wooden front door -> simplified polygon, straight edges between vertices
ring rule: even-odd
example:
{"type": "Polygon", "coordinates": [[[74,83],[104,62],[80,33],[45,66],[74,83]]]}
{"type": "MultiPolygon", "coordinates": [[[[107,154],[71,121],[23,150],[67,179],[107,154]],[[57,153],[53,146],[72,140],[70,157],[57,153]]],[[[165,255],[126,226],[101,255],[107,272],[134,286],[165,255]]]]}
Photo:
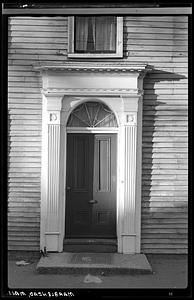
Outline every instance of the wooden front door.
{"type": "Polygon", "coordinates": [[[67,134],[67,169],[66,192],[66,238],[85,238],[89,237],[98,238],[116,238],[116,134],[67,134]]]}

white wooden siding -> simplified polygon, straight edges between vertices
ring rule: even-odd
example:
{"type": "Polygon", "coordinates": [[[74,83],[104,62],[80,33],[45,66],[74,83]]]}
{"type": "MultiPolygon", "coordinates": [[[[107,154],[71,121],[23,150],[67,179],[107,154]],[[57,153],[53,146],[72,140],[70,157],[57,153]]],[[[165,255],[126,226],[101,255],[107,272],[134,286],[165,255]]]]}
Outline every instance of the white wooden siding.
{"type": "Polygon", "coordinates": [[[9,238],[9,250],[39,250],[40,237],[40,191],[41,151],[42,107],[41,84],[41,79],[39,73],[34,71],[33,65],[39,61],[53,61],[66,59],[64,56],[58,55],[58,51],[67,49],[67,18],[47,18],[11,17],[9,21],[9,67],[8,65],[9,77],[8,89],[9,95],[9,131],[10,135],[9,142],[9,212],[8,216],[9,238]]]}
{"type": "Polygon", "coordinates": [[[188,126],[187,122],[188,106],[187,82],[188,46],[187,17],[125,17],[124,30],[126,36],[124,48],[129,60],[133,62],[146,62],[154,67],[155,71],[146,76],[144,81],[143,126],[142,175],[142,213],[141,236],[141,250],[145,253],[187,253],[187,206],[188,202],[187,189],[187,164],[188,126]]]}
{"type": "MultiPolygon", "coordinates": [[[[142,224],[141,251],[145,253],[187,253],[187,157],[187,107],[188,103],[187,86],[187,67],[188,61],[187,16],[126,16],[124,20],[124,57],[133,63],[147,63],[153,67],[154,71],[147,75],[144,81],[143,128],[142,173],[142,224]]],[[[41,93],[41,79],[39,73],[34,71],[33,64],[40,62],[51,62],[67,60],[67,17],[9,17],[9,92],[9,215],[8,219],[9,233],[9,250],[39,250],[40,196],[41,131],[42,104],[41,93]]]]}

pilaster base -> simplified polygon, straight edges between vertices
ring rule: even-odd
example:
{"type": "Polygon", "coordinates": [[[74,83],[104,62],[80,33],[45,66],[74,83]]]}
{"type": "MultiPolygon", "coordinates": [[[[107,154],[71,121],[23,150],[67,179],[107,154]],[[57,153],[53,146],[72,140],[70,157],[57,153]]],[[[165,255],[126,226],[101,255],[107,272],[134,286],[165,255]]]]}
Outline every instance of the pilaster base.
{"type": "Polygon", "coordinates": [[[51,251],[56,252],[54,251],[59,251],[59,233],[45,233],[45,239],[46,249],[47,251],[51,251]]]}
{"type": "Polygon", "coordinates": [[[123,233],[122,238],[122,249],[123,247],[122,252],[124,254],[132,254],[136,253],[136,236],[135,234],[131,235],[124,235],[123,233]]]}

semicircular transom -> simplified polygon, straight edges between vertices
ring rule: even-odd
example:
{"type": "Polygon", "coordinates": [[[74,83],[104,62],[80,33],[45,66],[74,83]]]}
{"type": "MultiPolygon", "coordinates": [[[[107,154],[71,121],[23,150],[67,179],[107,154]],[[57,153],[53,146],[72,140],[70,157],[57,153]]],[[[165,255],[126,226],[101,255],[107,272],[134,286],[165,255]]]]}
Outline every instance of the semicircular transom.
{"type": "Polygon", "coordinates": [[[81,104],[73,110],[68,119],[67,126],[68,127],[93,127],[91,128],[100,127],[118,127],[117,121],[115,115],[109,107],[104,104],[100,102],[95,102],[91,101],[89,102],[85,102],[81,104]]]}

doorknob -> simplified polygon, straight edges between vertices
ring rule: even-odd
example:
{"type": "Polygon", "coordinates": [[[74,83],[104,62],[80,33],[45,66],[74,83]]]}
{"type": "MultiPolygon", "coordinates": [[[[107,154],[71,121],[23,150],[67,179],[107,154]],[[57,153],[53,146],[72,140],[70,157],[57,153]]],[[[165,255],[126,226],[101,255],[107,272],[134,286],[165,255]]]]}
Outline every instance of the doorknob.
{"type": "Polygon", "coordinates": [[[88,203],[93,204],[97,203],[99,201],[93,200],[89,200],[88,203]]]}
{"type": "Polygon", "coordinates": [[[65,188],[68,190],[70,190],[72,188],[69,186],[65,188]]]}

